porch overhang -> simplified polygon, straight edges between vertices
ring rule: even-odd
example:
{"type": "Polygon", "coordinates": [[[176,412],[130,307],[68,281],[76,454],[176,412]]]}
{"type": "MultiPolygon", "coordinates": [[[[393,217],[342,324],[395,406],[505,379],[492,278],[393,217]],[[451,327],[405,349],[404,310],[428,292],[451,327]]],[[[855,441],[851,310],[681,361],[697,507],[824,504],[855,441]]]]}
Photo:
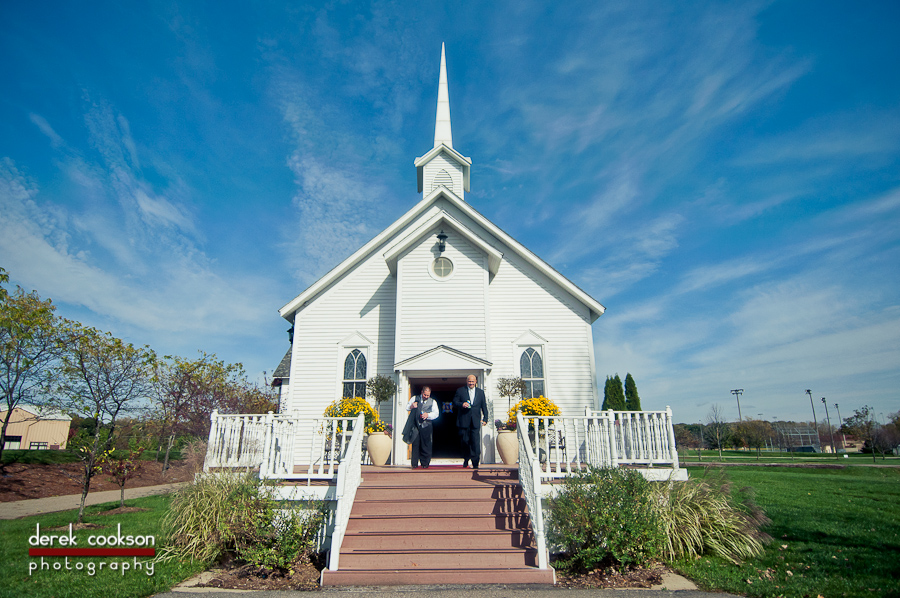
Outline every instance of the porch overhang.
{"type": "Polygon", "coordinates": [[[394,368],[395,372],[410,371],[449,371],[456,370],[463,371],[480,370],[489,371],[492,367],[492,362],[449,347],[445,345],[439,345],[431,349],[395,363],[394,368]]]}

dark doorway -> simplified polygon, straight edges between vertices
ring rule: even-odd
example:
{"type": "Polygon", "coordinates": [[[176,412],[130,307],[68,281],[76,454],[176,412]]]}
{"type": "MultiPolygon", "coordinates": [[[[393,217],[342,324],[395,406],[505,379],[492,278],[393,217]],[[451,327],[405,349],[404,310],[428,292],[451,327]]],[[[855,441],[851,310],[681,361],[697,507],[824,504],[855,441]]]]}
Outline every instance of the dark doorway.
{"type": "Polygon", "coordinates": [[[418,395],[424,386],[431,386],[432,396],[438,403],[439,409],[439,416],[434,423],[433,452],[433,459],[462,459],[462,453],[458,436],[456,422],[456,414],[452,402],[455,391],[459,388],[465,386],[465,377],[457,378],[431,378],[425,379],[419,378],[410,380],[410,387],[413,395],[418,395]]]}

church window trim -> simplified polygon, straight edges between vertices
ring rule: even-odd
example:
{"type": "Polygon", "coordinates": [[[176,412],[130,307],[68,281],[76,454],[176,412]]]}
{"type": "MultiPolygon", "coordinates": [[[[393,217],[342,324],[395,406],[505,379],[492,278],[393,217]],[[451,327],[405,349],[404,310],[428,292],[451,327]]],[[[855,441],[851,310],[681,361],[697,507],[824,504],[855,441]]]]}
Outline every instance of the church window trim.
{"type": "Polygon", "coordinates": [[[520,376],[525,384],[526,390],[522,398],[530,398],[540,396],[547,396],[546,381],[546,372],[543,355],[542,346],[527,346],[521,351],[519,359],[520,376]]]}
{"type": "Polygon", "coordinates": [[[357,397],[366,398],[366,384],[368,368],[368,363],[365,348],[353,347],[355,348],[345,348],[342,366],[341,398],[348,397],[352,398],[357,397]]]}
{"type": "Polygon", "coordinates": [[[442,255],[432,261],[429,270],[430,275],[436,280],[442,282],[451,279],[455,273],[455,266],[451,259],[443,255],[442,255]]]}

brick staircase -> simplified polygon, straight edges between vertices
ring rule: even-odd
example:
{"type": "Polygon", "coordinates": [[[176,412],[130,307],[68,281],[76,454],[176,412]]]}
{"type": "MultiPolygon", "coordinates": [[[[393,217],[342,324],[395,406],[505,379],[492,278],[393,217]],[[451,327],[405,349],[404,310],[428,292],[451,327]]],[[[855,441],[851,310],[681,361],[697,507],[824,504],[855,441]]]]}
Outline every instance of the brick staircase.
{"type": "Polygon", "coordinates": [[[464,584],[551,584],[555,582],[553,569],[537,569],[537,553],[516,469],[488,466],[478,470],[433,466],[427,469],[363,467],[363,484],[358,489],[341,550],[338,571],[323,570],[322,583],[329,586],[464,584]]]}

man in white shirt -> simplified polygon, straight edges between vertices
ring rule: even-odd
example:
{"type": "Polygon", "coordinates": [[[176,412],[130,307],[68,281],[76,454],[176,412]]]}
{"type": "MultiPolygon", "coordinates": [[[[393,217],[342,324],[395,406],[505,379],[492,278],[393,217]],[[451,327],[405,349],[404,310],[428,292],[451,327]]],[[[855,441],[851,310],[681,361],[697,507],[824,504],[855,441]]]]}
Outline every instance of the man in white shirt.
{"type": "Polygon", "coordinates": [[[436,401],[431,398],[431,388],[424,385],[419,396],[414,396],[409,402],[407,408],[408,413],[413,411],[418,430],[418,434],[411,444],[411,464],[413,469],[418,468],[420,461],[423,468],[428,468],[431,460],[433,444],[433,430],[432,421],[436,419],[439,413],[436,401]]]}

